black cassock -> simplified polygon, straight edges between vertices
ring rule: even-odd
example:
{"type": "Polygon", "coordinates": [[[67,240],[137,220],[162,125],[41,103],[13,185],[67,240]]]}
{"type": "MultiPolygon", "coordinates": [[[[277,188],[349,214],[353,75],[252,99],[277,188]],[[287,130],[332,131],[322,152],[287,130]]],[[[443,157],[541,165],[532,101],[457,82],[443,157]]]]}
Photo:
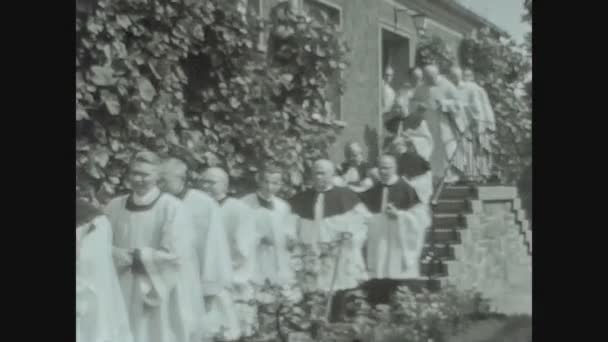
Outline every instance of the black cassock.
{"type": "MultiPolygon", "coordinates": [[[[348,188],[335,186],[330,189],[323,192],[324,196],[324,213],[323,218],[326,218],[346,213],[354,208],[357,204],[361,203],[357,193],[348,188]]],[[[309,189],[294,195],[289,201],[293,212],[302,218],[312,220],[314,219],[314,207],[318,194],[317,190],[309,189]]]]}
{"type": "Polygon", "coordinates": [[[395,156],[397,160],[398,173],[400,176],[404,176],[409,179],[415,178],[424,174],[431,170],[430,163],[423,158],[416,152],[411,150],[404,153],[395,156]]]}
{"type": "MultiPolygon", "coordinates": [[[[393,185],[386,185],[378,182],[370,189],[360,194],[362,201],[373,214],[380,214],[382,205],[383,189],[388,187],[387,204],[390,203],[399,210],[407,210],[420,203],[417,193],[406,181],[400,177],[393,185]]],[[[392,294],[398,286],[403,284],[402,280],[381,277],[381,279],[372,279],[365,283],[362,288],[367,294],[369,302],[375,305],[380,303],[387,304],[392,294]]],[[[374,250],[368,245],[365,252],[374,254],[374,250]]],[[[374,260],[372,255],[367,254],[366,260],[374,260]]],[[[373,235],[373,225],[368,233],[373,235]]]]}
{"type": "MultiPolygon", "coordinates": [[[[346,187],[341,187],[335,186],[324,192],[323,211],[322,220],[333,227],[331,230],[336,229],[353,232],[353,240],[356,246],[346,252],[349,254],[342,254],[341,265],[335,269],[341,271],[347,261],[350,266],[356,265],[353,268],[345,269],[348,278],[347,282],[351,285],[344,286],[336,284],[335,293],[332,302],[332,307],[330,320],[334,321],[339,319],[343,313],[345,296],[344,298],[345,290],[354,287],[356,283],[367,279],[367,275],[365,271],[365,265],[361,249],[365,239],[365,232],[359,228],[366,228],[364,224],[355,218],[342,221],[336,227],[336,222],[329,223],[328,221],[336,220],[340,220],[342,214],[346,214],[355,208],[361,201],[357,193],[346,187]],[[353,225],[346,223],[351,221],[353,225]]],[[[303,219],[312,221],[315,220],[314,206],[319,195],[315,189],[308,189],[296,195],[289,200],[293,212],[303,219]]],[[[331,269],[326,272],[322,272],[324,280],[331,274],[331,269]]],[[[308,231],[303,233],[300,230],[299,235],[302,241],[309,240],[302,238],[302,234],[307,235],[308,231]]],[[[336,279],[343,279],[339,275],[336,279]]],[[[316,229],[309,226],[309,229],[316,229]]],[[[306,229],[302,227],[299,229],[306,229]]]]}
{"type": "Polygon", "coordinates": [[[385,185],[379,182],[376,182],[373,187],[360,194],[360,197],[362,201],[373,214],[381,213],[382,197],[383,188],[388,188],[388,193],[387,202],[393,204],[398,210],[407,210],[420,202],[415,190],[415,189],[401,178],[399,178],[393,185],[385,185]]]}

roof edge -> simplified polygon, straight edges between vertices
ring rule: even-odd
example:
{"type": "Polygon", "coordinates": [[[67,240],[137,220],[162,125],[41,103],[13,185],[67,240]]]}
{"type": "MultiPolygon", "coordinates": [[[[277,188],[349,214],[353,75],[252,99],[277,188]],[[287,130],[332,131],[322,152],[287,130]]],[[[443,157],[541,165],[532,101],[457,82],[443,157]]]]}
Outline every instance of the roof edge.
{"type": "Polygon", "coordinates": [[[437,4],[442,6],[447,9],[453,10],[467,19],[471,21],[475,22],[479,24],[485,25],[496,31],[501,35],[511,36],[508,32],[486,18],[478,14],[472,10],[453,0],[432,0],[428,2],[437,4]]]}

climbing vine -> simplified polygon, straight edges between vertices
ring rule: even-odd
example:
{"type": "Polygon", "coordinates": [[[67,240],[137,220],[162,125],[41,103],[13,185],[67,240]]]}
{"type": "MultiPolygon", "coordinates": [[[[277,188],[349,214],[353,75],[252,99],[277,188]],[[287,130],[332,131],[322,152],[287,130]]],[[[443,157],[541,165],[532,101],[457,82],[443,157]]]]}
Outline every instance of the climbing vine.
{"type": "Polygon", "coordinates": [[[76,67],[76,143],[78,188],[81,192],[108,197],[125,190],[124,175],[128,161],[134,151],[148,149],[187,160],[192,170],[191,179],[196,182],[202,168],[212,165],[220,165],[226,168],[238,190],[250,184],[259,164],[272,161],[285,169],[288,190],[301,185],[308,160],[323,156],[342,125],[334,120],[329,108],[325,88],[329,80],[347,67],[347,49],[332,26],[322,24],[303,14],[294,14],[285,3],[276,8],[273,20],[265,21],[246,10],[243,1],[117,0],[98,0],[79,12],[76,23],[77,44],[76,67]],[[260,32],[267,32],[268,42],[260,40],[260,32]],[[269,45],[268,54],[261,52],[260,45],[269,45]]]}

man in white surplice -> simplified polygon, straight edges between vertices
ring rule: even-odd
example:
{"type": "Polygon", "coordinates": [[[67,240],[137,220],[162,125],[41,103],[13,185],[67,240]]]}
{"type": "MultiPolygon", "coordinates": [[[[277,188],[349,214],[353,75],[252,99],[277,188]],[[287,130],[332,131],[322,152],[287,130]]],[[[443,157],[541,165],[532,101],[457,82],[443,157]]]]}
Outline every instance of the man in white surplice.
{"type": "Polygon", "coordinates": [[[254,213],[255,226],[258,234],[261,238],[257,247],[255,279],[256,283],[263,284],[267,281],[274,285],[281,286],[287,286],[293,283],[294,275],[290,266],[291,256],[290,250],[294,247],[296,230],[296,222],[288,203],[276,196],[282,186],[282,173],[280,169],[268,166],[264,168],[257,176],[258,188],[256,192],[244,196],[241,200],[251,208],[254,213]]]}
{"type": "Polygon", "coordinates": [[[113,254],[123,294],[129,314],[131,328],[135,342],[189,342],[189,334],[186,323],[192,311],[181,299],[183,287],[178,285],[183,281],[183,269],[180,264],[188,255],[183,243],[184,229],[189,223],[180,201],[172,195],[162,193],[157,186],[161,164],[160,158],[152,152],[138,152],[130,163],[128,179],[132,190],[130,194],[118,197],[110,201],[105,210],[113,228],[113,254]]]}
{"type": "Polygon", "coordinates": [[[229,183],[229,176],[222,168],[212,167],[206,170],[203,175],[203,189],[219,204],[223,228],[227,235],[232,262],[233,286],[231,293],[234,301],[238,320],[238,330],[239,336],[249,336],[253,334],[257,325],[257,309],[248,302],[255,298],[255,290],[253,284],[256,278],[256,251],[261,239],[260,235],[256,232],[255,220],[252,220],[253,212],[243,201],[228,195],[229,183]]]}
{"type": "Polygon", "coordinates": [[[101,211],[84,201],[76,200],[76,312],[77,342],[113,341],[118,342],[132,342],[132,339],[127,311],[112,258],[112,231],[110,223],[105,215],[101,211]]]}
{"type": "Polygon", "coordinates": [[[361,194],[361,198],[373,215],[370,221],[367,248],[367,263],[371,278],[380,279],[386,278],[395,279],[401,279],[416,278],[420,276],[419,265],[419,258],[424,244],[425,230],[431,223],[431,216],[428,206],[422,204],[414,188],[397,174],[397,165],[395,157],[390,155],[384,155],[379,160],[378,168],[380,179],[372,188],[361,194]]]}
{"type": "Polygon", "coordinates": [[[356,287],[367,278],[362,249],[365,242],[367,233],[366,218],[369,213],[358,197],[357,193],[346,187],[333,186],[332,181],[335,174],[334,164],[328,160],[319,160],[313,165],[314,181],[314,187],[299,193],[290,199],[293,212],[299,216],[298,233],[301,242],[312,247],[316,254],[320,263],[317,276],[312,285],[314,289],[325,291],[350,289],[356,287]],[[344,241],[338,247],[340,257],[337,265],[335,257],[323,252],[324,246],[330,243],[335,243],[340,240],[344,241]]]}
{"type": "Polygon", "coordinates": [[[477,140],[478,144],[475,150],[475,154],[477,162],[477,168],[481,176],[487,178],[492,176],[492,138],[496,131],[496,121],[494,112],[489,98],[485,89],[475,82],[474,74],[471,69],[464,69],[463,79],[473,88],[477,101],[481,104],[481,109],[478,114],[474,119],[477,123],[475,132],[478,138],[477,140]]]}
{"type": "Polygon", "coordinates": [[[190,257],[183,263],[184,267],[188,267],[193,270],[186,274],[185,284],[187,296],[183,297],[185,301],[191,303],[193,319],[188,322],[195,339],[200,340],[200,336],[210,337],[218,333],[223,323],[230,322],[230,317],[236,317],[230,297],[230,291],[232,287],[232,267],[227,236],[223,229],[221,215],[218,204],[208,195],[201,191],[188,187],[186,183],[188,167],[184,162],[175,158],[169,158],[163,164],[163,175],[160,183],[163,190],[175,196],[181,200],[188,215],[192,222],[192,230],[186,242],[190,257]],[[207,298],[207,302],[214,303],[208,316],[206,312],[203,298],[207,298]]]}
{"type": "MultiPolygon", "coordinates": [[[[463,80],[463,74],[461,68],[453,65],[450,69],[450,79],[456,89],[456,98],[453,109],[463,111],[467,118],[467,125],[478,122],[478,119],[482,110],[482,105],[475,93],[473,86],[470,83],[463,80]]],[[[479,175],[474,150],[474,131],[470,125],[466,130],[460,146],[464,160],[465,168],[465,173],[469,178],[476,179],[479,175]]]]}
{"type": "Polygon", "coordinates": [[[468,120],[464,111],[458,110],[455,104],[457,90],[449,80],[440,74],[437,66],[429,65],[424,68],[425,76],[425,85],[417,88],[411,102],[412,108],[425,108],[424,117],[433,138],[434,146],[430,161],[434,177],[443,177],[447,167],[446,183],[452,183],[457,182],[465,171],[465,160],[462,150],[458,148],[458,142],[468,125],[468,120]],[[453,163],[448,169],[448,162],[454,155],[453,163]]]}

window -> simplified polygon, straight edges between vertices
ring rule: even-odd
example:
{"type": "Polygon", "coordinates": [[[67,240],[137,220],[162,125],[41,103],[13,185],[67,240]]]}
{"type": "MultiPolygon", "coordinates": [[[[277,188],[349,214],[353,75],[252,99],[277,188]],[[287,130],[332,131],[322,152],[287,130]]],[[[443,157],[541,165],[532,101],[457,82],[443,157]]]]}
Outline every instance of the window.
{"type": "Polygon", "coordinates": [[[381,35],[382,37],[382,77],[389,65],[393,70],[393,79],[389,83],[396,93],[409,80],[410,62],[410,40],[406,37],[390,31],[386,29],[382,29],[381,35]]]}
{"type": "Polygon", "coordinates": [[[321,22],[326,22],[332,25],[335,25],[337,29],[341,29],[342,20],[341,19],[342,14],[340,8],[328,2],[321,0],[303,0],[303,10],[318,21],[321,22]]]}

